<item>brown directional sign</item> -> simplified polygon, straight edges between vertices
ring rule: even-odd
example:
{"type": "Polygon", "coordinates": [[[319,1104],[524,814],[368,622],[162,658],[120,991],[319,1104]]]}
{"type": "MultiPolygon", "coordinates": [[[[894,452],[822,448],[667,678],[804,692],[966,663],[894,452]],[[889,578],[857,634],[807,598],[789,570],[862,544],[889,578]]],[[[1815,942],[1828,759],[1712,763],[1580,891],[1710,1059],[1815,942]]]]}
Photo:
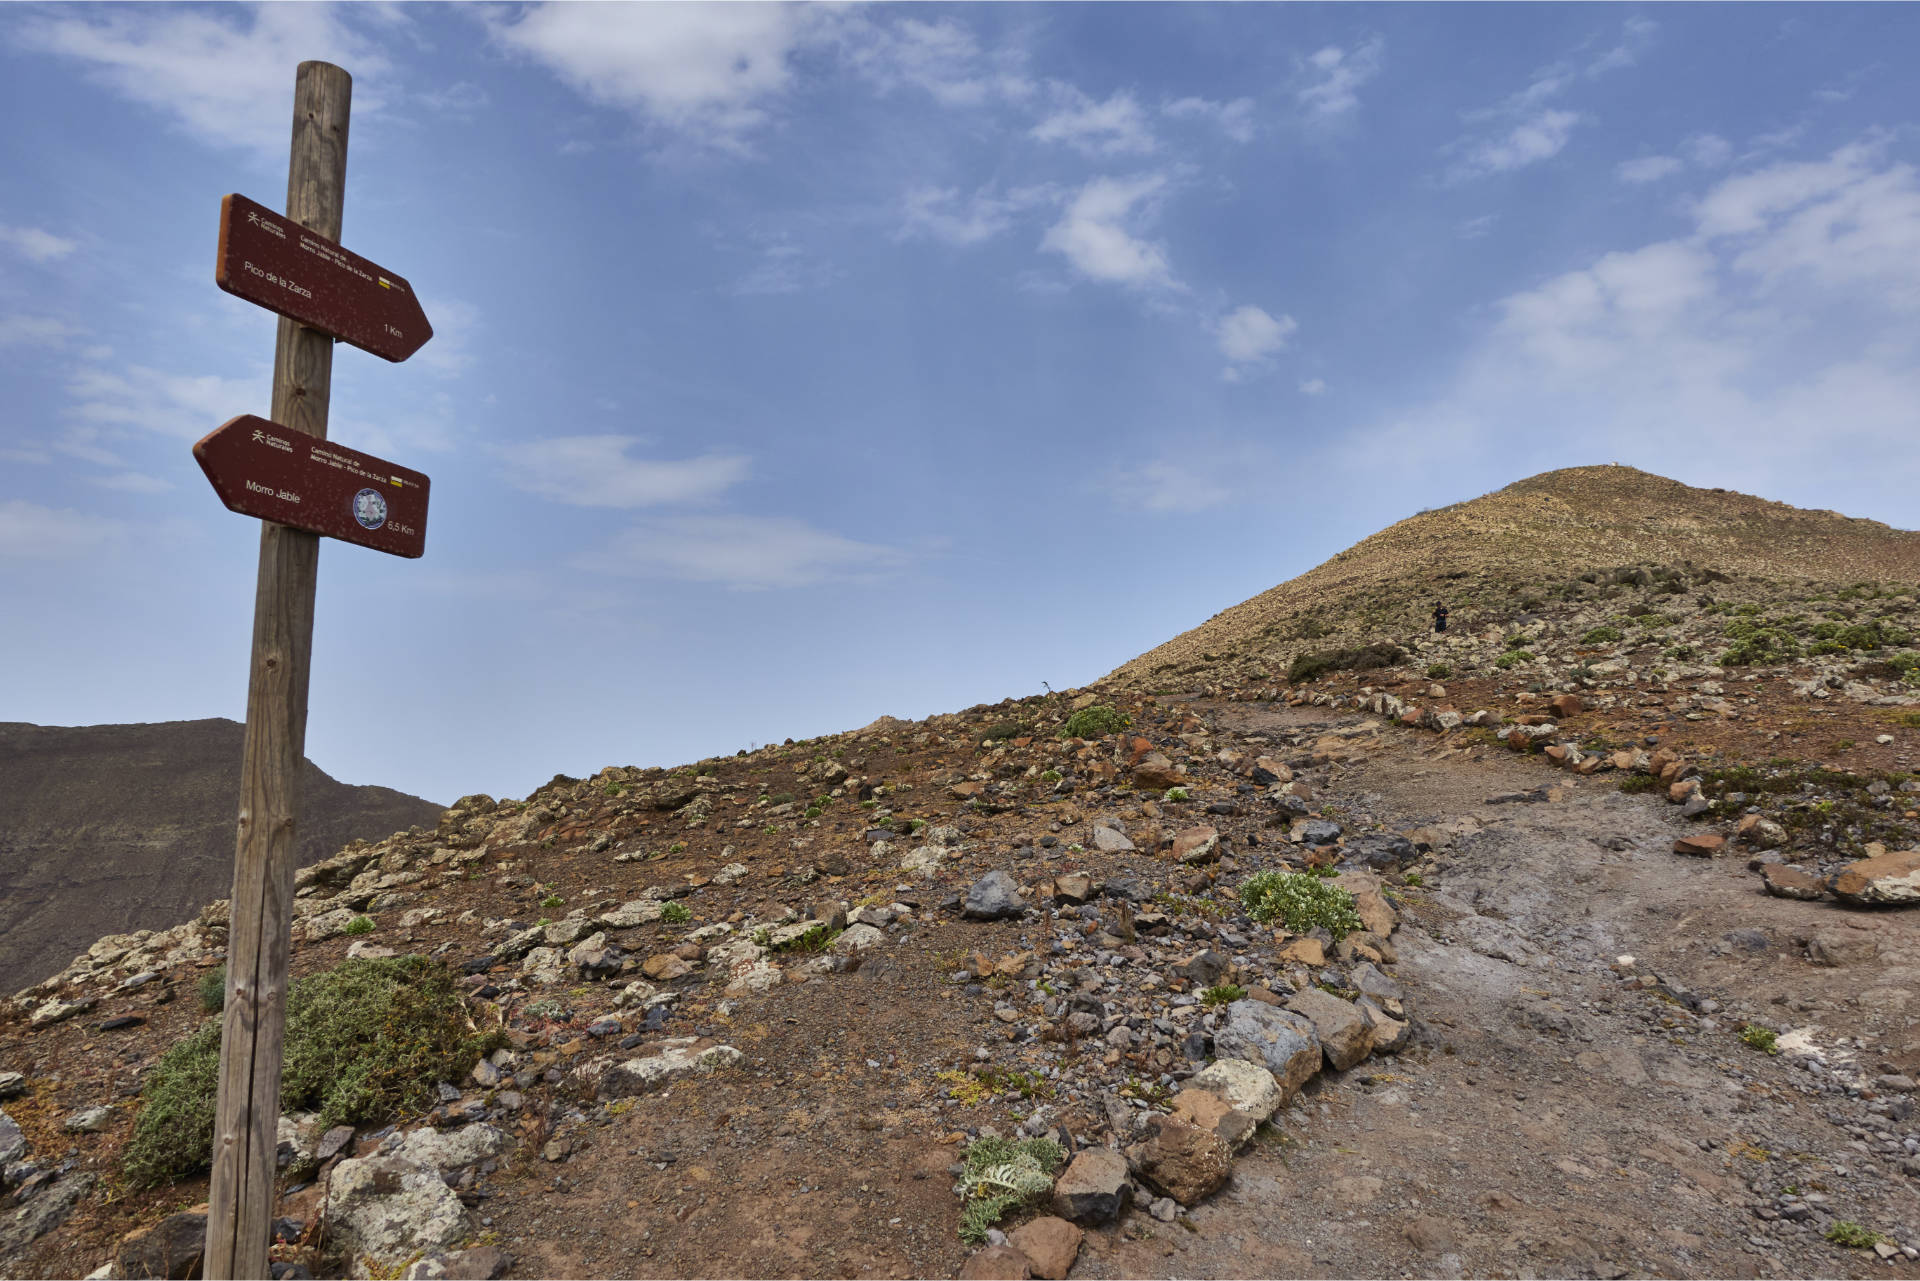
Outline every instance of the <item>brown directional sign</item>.
{"type": "Polygon", "coordinates": [[[412,559],[424,553],[430,482],[425,475],[356,450],[290,430],[264,418],[246,414],[230,420],[195,444],[192,452],[224,504],[233,511],[412,559]]]}
{"type": "Polygon", "coordinates": [[[432,337],[432,329],[408,281],[236,193],[223,196],[215,279],[221,289],[393,362],[406,360],[432,337]]]}

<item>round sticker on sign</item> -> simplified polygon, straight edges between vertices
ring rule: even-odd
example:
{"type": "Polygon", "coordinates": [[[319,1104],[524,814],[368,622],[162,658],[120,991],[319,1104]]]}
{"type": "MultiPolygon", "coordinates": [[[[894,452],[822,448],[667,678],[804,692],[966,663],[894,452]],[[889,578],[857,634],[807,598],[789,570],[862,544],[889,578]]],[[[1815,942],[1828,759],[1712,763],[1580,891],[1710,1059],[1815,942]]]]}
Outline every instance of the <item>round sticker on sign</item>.
{"type": "Polygon", "coordinates": [[[367,530],[377,530],[385,524],[388,514],[388,504],[383,494],[373,488],[364,488],[355,494],[352,501],[353,514],[360,525],[367,530]]]}

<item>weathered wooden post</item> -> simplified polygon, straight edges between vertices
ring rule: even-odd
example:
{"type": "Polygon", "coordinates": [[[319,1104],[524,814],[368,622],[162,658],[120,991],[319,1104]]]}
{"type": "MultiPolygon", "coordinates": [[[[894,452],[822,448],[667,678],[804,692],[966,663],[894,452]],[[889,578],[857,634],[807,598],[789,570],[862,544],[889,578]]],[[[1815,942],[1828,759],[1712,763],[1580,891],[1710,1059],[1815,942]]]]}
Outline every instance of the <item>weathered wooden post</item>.
{"type": "MultiPolygon", "coordinates": [[[[262,522],[227,965],[227,983],[205,1267],[208,1278],[263,1278],[269,1276],[269,1253],[290,935],[299,772],[303,760],[319,544],[318,535],[269,522],[262,522]]],[[[352,82],[346,70],[310,60],[297,69],[286,210],[287,218],[335,242],[341,235],[352,82]]],[[[278,322],[271,417],[284,427],[319,438],[326,437],[334,338],[283,316],[278,322]]]]}
{"type": "Polygon", "coordinates": [[[426,476],[326,441],[334,340],[339,337],[391,360],[403,360],[432,335],[406,280],[340,248],[352,78],[338,66],[310,60],[297,67],[286,217],[234,195],[223,200],[217,284],[279,313],[270,421],[249,416],[233,419],[194,446],[197,459],[228,508],[262,519],[227,965],[227,983],[204,1275],[212,1279],[268,1277],[292,911],[298,785],[304,752],[319,540],[325,534],[410,558],[423,554],[428,491],[426,476]]]}

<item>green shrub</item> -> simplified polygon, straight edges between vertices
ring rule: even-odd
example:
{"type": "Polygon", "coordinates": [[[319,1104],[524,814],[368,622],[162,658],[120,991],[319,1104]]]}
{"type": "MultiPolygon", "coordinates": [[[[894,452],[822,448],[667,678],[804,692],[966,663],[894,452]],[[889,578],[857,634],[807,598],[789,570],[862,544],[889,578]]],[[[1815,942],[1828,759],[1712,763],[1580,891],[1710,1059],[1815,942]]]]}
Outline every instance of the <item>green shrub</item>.
{"type": "Polygon", "coordinates": [[[1442,662],[1436,662],[1428,667],[1425,673],[1428,678],[1436,680],[1442,680],[1451,677],[1452,670],[1449,664],[1442,662]]]}
{"type": "Polygon", "coordinates": [[[1190,795],[1188,789],[1176,786],[1167,789],[1162,798],[1166,802],[1172,803],[1189,801],[1190,795]]]}
{"type": "Polygon", "coordinates": [[[377,923],[369,916],[361,915],[353,918],[342,928],[342,933],[346,935],[358,936],[374,932],[377,923]]]}
{"type": "Polygon", "coordinates": [[[1736,619],[1726,625],[1724,634],[1734,642],[1717,660],[1720,666],[1765,665],[1782,663],[1798,656],[1799,647],[1792,635],[1782,628],[1749,619],[1736,619]]]}
{"type": "Polygon", "coordinates": [[[983,735],[984,741],[999,741],[1028,736],[1032,733],[1031,726],[1019,721],[1011,720],[1004,720],[988,728],[983,735]]]}
{"type": "Polygon", "coordinates": [[[202,1009],[209,1014],[218,1013],[224,1008],[226,979],[226,967],[222,965],[201,976],[197,984],[197,993],[202,1009]]]}
{"type": "Polygon", "coordinates": [[[1245,997],[1246,989],[1242,986],[1231,984],[1222,984],[1207,989],[1201,993],[1202,1004],[1209,1007],[1228,1005],[1245,997]]]}
{"type": "Polygon", "coordinates": [[[1391,666],[1404,660],[1407,653],[1396,644],[1378,643],[1360,647],[1352,647],[1298,655],[1291,662],[1287,676],[1289,683],[1300,683],[1330,672],[1345,670],[1370,670],[1391,666]]]}
{"type": "Polygon", "coordinates": [[[664,922],[671,924],[683,924],[691,920],[691,912],[684,904],[677,902],[667,902],[661,909],[660,919],[664,922]]]}
{"type": "Polygon", "coordinates": [[[1254,920],[1264,923],[1280,920],[1294,933],[1306,933],[1316,925],[1324,927],[1337,939],[1364,927],[1355,910],[1352,894],[1312,874],[1274,871],[1263,871],[1249,878],[1240,886],[1239,893],[1243,906],[1254,920]]]}
{"type": "Polygon", "coordinates": [[[1532,661],[1535,657],[1531,652],[1523,649],[1508,650],[1495,660],[1495,666],[1503,670],[1511,668],[1519,663],[1532,661]]]}
{"type": "Polygon", "coordinates": [[[1658,786],[1658,781],[1654,776],[1647,774],[1634,774],[1623,779],[1619,785],[1619,791],[1628,794],[1646,793],[1655,790],[1658,786]]]}
{"type": "Polygon", "coordinates": [[[960,1240],[975,1245],[987,1240],[987,1231],[1009,1213],[1040,1201],[1052,1191],[1054,1173],[1066,1159],[1064,1149],[1052,1140],[1040,1138],[1017,1141],[988,1136],[971,1142],[962,1158],[962,1174],[954,1190],[964,1201],[959,1230],[960,1240]]]}
{"type": "MultiPolygon", "coordinates": [[[[295,982],[288,993],[281,1100],[282,1111],[316,1110],[322,1128],[382,1119],[429,1102],[436,1082],[458,1078],[496,1044],[499,1035],[475,1033],[451,971],[439,962],[418,956],[393,958],[357,958],[295,982]]],[[[219,1075],[220,1020],[210,1019],[162,1055],[143,1088],[143,1104],[124,1158],[127,1178],[138,1187],[186,1179],[209,1165],[219,1075]]]]}
{"type": "Polygon", "coordinates": [[[1775,1031],[1756,1024],[1749,1024],[1739,1032],[1740,1039],[1749,1046],[1770,1055],[1778,1055],[1777,1035],[1775,1031]]]}
{"type": "Polygon", "coordinates": [[[1062,773],[1058,770],[1051,768],[1041,772],[1038,776],[1039,780],[1043,782],[1057,782],[1061,781],[1063,777],[1062,773]]]}
{"type": "Polygon", "coordinates": [[[1103,737],[1117,732],[1131,724],[1130,718],[1110,706],[1102,705],[1092,705],[1073,713],[1060,730],[1060,737],[1089,739],[1103,737]]]}
{"type": "Polygon", "coordinates": [[[1827,1229],[1824,1235],[1826,1240],[1847,1248],[1858,1249],[1870,1248],[1886,1238],[1882,1234],[1851,1220],[1840,1219],[1833,1222],[1827,1229]]]}
{"type": "Polygon", "coordinates": [[[1582,644],[1593,645],[1616,642],[1623,638],[1623,634],[1619,629],[1609,626],[1600,626],[1589,630],[1582,638],[1582,644]]]}

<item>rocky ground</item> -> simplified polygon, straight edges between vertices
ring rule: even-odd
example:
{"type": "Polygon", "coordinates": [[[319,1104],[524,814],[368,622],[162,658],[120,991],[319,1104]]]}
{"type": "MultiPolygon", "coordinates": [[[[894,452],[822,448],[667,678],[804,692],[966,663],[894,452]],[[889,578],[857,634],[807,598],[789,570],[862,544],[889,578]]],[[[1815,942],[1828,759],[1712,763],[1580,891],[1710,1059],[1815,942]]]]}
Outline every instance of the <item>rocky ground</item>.
{"type": "MultiPolygon", "coordinates": [[[[1433,690],[1427,667],[1496,638],[1470,634],[1413,663],[1293,688],[1248,683],[1205,700],[1108,695],[1129,725],[1064,727],[1101,697],[1041,697],[662,770],[611,769],[509,802],[464,797],[441,821],[302,870],[294,970],[311,974],[356,955],[427,953],[462,972],[473,1021],[503,1043],[423,1112],[331,1132],[289,1115],[276,1258],[317,1275],[1127,1275],[1914,1275],[1920,1271],[1920,1010],[1913,1006],[1920,914],[1862,901],[1901,895],[1905,872],[1884,862],[1915,844],[1904,762],[1920,732],[1890,720],[1877,757],[1769,792],[1728,769],[1764,764],[1771,697],[1854,721],[1893,711],[1801,669],[1771,672],[1752,702],[1699,686],[1726,673],[1621,670],[1433,690]],[[1069,1163],[1054,1187],[975,1250],[958,1239],[965,1155],[991,1137],[1050,1136],[1069,1163]],[[1253,916],[1236,891],[1258,872],[1319,870],[1350,894],[1357,921],[1291,932],[1253,916]],[[1791,863],[1820,897],[1775,898],[1763,874],[1791,863]]],[[[166,1270],[190,1257],[204,1178],[142,1190],[118,1165],[154,1058],[204,1017],[194,990],[224,946],[224,903],[170,932],[111,938],[13,1003],[0,1028],[0,1141],[9,1196],[0,1210],[0,1267],[13,1276],[166,1270]]]]}

